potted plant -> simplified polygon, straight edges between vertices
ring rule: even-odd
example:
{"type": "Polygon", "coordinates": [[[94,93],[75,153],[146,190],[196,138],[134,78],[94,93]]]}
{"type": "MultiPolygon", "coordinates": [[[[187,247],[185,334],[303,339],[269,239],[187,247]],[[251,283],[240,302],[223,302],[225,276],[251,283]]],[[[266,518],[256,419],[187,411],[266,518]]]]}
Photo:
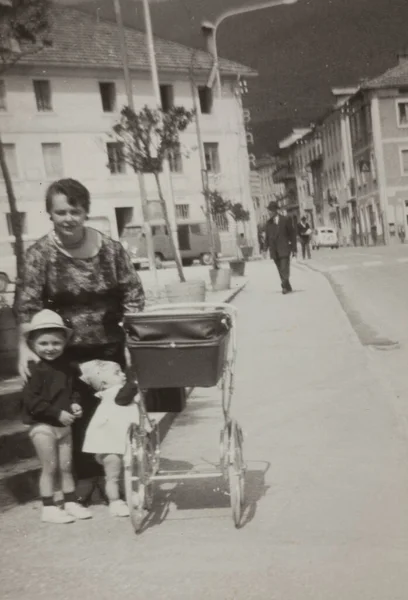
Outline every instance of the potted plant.
{"type": "Polygon", "coordinates": [[[183,270],[182,263],[171,224],[166,202],[163,193],[160,177],[163,171],[163,164],[170,152],[179,150],[180,144],[180,133],[186,129],[193,119],[194,111],[190,111],[182,107],[172,107],[169,111],[164,111],[160,108],[151,108],[146,105],[137,112],[126,106],[121,110],[119,122],[114,126],[112,136],[121,146],[124,160],[136,171],[154,175],[162,213],[169,235],[171,249],[175,258],[179,282],[165,285],[169,301],[173,302],[186,301],[205,301],[205,284],[204,280],[194,281],[186,281],[183,270]]]}
{"type": "MultiPolygon", "coordinates": [[[[230,262],[232,272],[237,275],[243,276],[245,272],[245,262],[249,257],[252,254],[253,248],[247,245],[245,235],[241,234],[239,237],[237,233],[236,238],[236,258],[230,262]]],[[[245,210],[242,204],[229,202],[228,208],[228,212],[233,219],[234,219],[236,232],[238,229],[238,222],[246,223],[250,218],[249,211],[245,210]]]]}
{"type": "MultiPolygon", "coordinates": [[[[216,291],[222,291],[230,288],[231,280],[231,269],[227,268],[221,268],[213,245],[212,269],[210,269],[210,278],[213,290],[216,291]]],[[[224,199],[221,193],[216,190],[209,190],[207,187],[206,192],[206,199],[207,211],[210,211],[210,218],[215,220],[217,216],[222,216],[226,218],[226,214],[228,210],[229,201],[224,199]]]]}

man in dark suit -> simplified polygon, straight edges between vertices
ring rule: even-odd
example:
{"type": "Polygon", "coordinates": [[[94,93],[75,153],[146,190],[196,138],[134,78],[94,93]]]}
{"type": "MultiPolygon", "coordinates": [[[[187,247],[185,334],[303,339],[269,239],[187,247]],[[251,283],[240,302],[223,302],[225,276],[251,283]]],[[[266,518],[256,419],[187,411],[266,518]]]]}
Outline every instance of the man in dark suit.
{"type": "Polygon", "coordinates": [[[296,232],[292,224],[291,219],[278,213],[278,204],[275,202],[270,202],[268,208],[271,218],[267,221],[265,230],[267,247],[269,248],[270,256],[274,261],[278,270],[280,276],[282,288],[282,293],[285,294],[292,292],[292,288],[290,282],[290,256],[296,256],[297,252],[297,243],[296,232]]]}

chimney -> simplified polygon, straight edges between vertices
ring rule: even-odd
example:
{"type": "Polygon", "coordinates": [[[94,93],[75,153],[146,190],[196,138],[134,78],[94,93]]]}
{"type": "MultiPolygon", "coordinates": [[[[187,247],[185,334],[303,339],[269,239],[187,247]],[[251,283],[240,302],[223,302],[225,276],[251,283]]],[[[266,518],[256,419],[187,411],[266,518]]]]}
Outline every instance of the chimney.
{"type": "Polygon", "coordinates": [[[408,64],[408,48],[402,50],[397,53],[398,63],[399,65],[404,64],[408,64]]]}

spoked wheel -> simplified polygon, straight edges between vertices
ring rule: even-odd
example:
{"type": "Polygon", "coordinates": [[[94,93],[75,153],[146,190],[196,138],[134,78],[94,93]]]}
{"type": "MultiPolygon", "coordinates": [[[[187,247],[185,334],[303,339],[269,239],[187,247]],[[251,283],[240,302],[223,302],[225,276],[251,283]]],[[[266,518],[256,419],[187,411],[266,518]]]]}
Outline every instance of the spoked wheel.
{"type": "Polygon", "coordinates": [[[153,475],[153,470],[154,456],[151,442],[144,432],[143,434],[138,425],[133,424],[129,427],[124,458],[125,484],[125,494],[128,507],[133,528],[136,533],[140,532],[145,515],[145,511],[151,510],[153,502],[153,482],[150,480],[153,475]]]}
{"type": "Polygon", "coordinates": [[[240,524],[242,508],[244,503],[245,479],[245,466],[243,456],[243,434],[241,429],[236,421],[231,421],[229,432],[229,454],[228,475],[230,495],[230,501],[234,523],[237,528],[240,524]]]}

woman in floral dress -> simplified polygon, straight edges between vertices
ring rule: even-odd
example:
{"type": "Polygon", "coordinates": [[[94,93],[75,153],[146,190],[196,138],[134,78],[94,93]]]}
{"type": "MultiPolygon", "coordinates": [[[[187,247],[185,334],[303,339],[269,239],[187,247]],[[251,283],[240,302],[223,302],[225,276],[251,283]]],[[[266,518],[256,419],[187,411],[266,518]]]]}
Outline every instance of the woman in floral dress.
{"type": "MultiPolygon", "coordinates": [[[[145,298],[141,281],[122,245],[96,230],[85,226],[90,207],[90,193],[78,180],[62,179],[51,184],[46,193],[46,208],[53,225],[53,230],[28,249],[25,258],[25,273],[19,312],[20,325],[23,330],[34,314],[46,307],[60,314],[74,331],[67,352],[72,360],[79,363],[96,359],[114,361],[126,368],[125,336],[121,324],[124,312],[143,311],[145,298]]],[[[90,455],[81,452],[85,430],[97,406],[97,400],[91,390],[85,384],[82,394],[83,418],[77,420],[74,429],[74,464],[77,477],[81,479],[101,473],[100,468],[90,455]]],[[[20,350],[20,372],[25,379],[28,375],[28,361],[37,359],[22,340],[20,350]]]]}

